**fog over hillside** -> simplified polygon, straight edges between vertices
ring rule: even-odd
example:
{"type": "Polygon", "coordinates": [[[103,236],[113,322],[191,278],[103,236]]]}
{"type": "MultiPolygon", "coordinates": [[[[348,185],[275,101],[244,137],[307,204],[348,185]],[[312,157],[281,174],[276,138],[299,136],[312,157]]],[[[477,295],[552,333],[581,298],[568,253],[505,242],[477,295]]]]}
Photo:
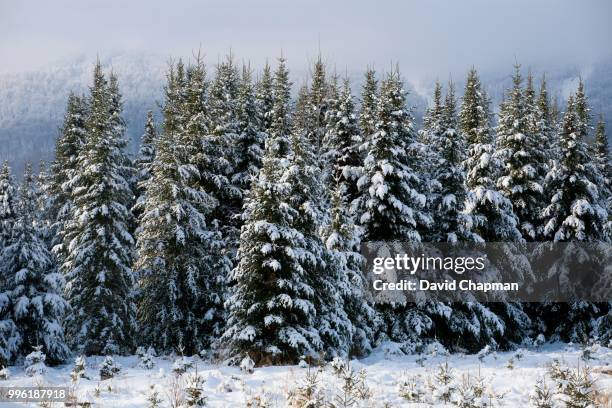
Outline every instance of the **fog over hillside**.
{"type": "MultiPolygon", "coordinates": [[[[88,57],[79,57],[54,64],[43,70],[0,74],[0,160],[10,160],[16,174],[20,174],[24,163],[28,161],[51,160],[53,155],[54,142],[61,124],[67,96],[70,91],[84,92],[91,81],[92,70],[95,61],[88,57]]],[[[161,100],[167,67],[171,57],[151,54],[134,53],[100,57],[105,67],[118,75],[124,99],[124,116],[128,125],[128,137],[131,143],[130,150],[135,151],[143,130],[145,114],[150,109],[154,109],[159,120],[159,104],[161,100]]],[[[545,72],[551,95],[558,97],[561,107],[568,94],[574,90],[579,76],[584,77],[594,119],[601,111],[607,121],[612,121],[612,62],[608,61],[585,67],[567,67],[550,69],[546,67],[523,67],[524,72],[531,70],[537,82],[545,72]]],[[[405,77],[409,93],[408,102],[414,109],[415,116],[419,122],[433,89],[434,77],[415,78],[406,73],[405,77]]],[[[502,71],[482,71],[482,77],[496,105],[511,82],[512,66],[502,71]]],[[[289,61],[294,68],[290,75],[295,88],[307,81],[311,61],[289,61]]],[[[461,94],[465,72],[455,72],[439,78],[443,83],[451,76],[461,94]]],[[[362,71],[354,70],[347,72],[356,92],[361,85],[364,66],[362,71]]],[[[217,59],[207,61],[208,75],[212,77],[217,59]]],[[[331,71],[340,61],[327,60],[328,66],[331,71]]],[[[411,72],[407,63],[399,66],[404,73],[411,72]]],[[[237,54],[236,59],[240,64],[242,58],[237,54]]],[[[256,74],[262,67],[254,66],[256,74]]]]}

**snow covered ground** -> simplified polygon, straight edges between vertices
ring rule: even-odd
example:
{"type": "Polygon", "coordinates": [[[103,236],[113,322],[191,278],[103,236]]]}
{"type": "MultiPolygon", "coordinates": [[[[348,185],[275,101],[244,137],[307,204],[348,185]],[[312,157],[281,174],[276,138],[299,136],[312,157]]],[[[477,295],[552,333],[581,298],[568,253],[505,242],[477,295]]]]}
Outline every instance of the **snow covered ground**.
{"type": "MultiPolygon", "coordinates": [[[[139,356],[115,357],[122,370],[113,378],[100,382],[99,367],[104,357],[90,357],[86,359],[86,374],[89,379],[81,378],[76,386],[70,381],[73,363],[51,368],[42,376],[28,377],[22,367],[10,367],[10,378],[0,382],[0,386],[67,386],[74,390],[81,400],[91,401],[93,407],[147,407],[152,385],[158,392],[162,407],[171,407],[174,399],[182,397],[186,380],[195,370],[201,376],[207,407],[287,407],[287,396],[305,381],[306,374],[316,375],[317,394],[332,402],[341,393],[342,381],[335,373],[331,363],[323,369],[292,366],[256,368],[253,373],[242,372],[239,368],[208,364],[196,357],[190,359],[194,365],[187,374],[177,375],[172,371],[176,356],[154,357],[155,366],[150,370],[139,368],[139,356]],[[258,397],[269,405],[254,403],[258,397]]],[[[528,407],[530,395],[538,378],[545,374],[554,359],[573,369],[585,367],[582,348],[571,344],[546,345],[540,350],[523,350],[522,357],[515,352],[502,352],[489,354],[480,360],[476,355],[446,355],[434,351],[426,356],[397,356],[382,348],[367,358],[350,362],[350,366],[356,373],[365,368],[367,387],[371,395],[369,399],[355,402],[366,407],[402,407],[431,406],[412,404],[400,396],[401,383],[417,375],[425,385],[435,381],[436,372],[447,362],[452,371],[453,378],[451,387],[458,386],[469,377],[472,382],[480,373],[488,393],[503,395],[502,399],[493,401],[493,406],[528,407]]],[[[605,347],[594,347],[588,365],[592,368],[596,389],[612,394],[612,349],[605,347]]],[[[0,403],[1,407],[23,406],[27,404],[0,403]]],[[[444,391],[439,389],[424,398],[434,397],[444,391]]],[[[445,406],[441,401],[435,406],[445,406]]]]}

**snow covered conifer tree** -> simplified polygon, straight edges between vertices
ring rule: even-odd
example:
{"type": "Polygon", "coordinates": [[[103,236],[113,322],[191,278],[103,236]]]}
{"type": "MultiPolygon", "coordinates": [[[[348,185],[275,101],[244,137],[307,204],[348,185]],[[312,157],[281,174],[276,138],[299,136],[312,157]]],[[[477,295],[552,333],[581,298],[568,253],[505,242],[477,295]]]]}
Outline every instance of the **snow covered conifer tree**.
{"type": "Polygon", "coordinates": [[[518,220],[513,212],[512,203],[497,188],[495,184],[496,178],[501,166],[499,159],[494,154],[493,139],[490,121],[489,101],[484,91],[476,70],[472,68],[468,74],[463,98],[459,115],[459,127],[466,139],[468,150],[467,157],[464,163],[466,174],[466,181],[467,193],[464,212],[469,215],[467,228],[479,236],[486,242],[517,242],[522,240],[518,227],[518,220]]]}
{"type": "Polygon", "coordinates": [[[68,97],[67,105],[63,123],[60,133],[55,145],[55,156],[50,168],[50,178],[49,187],[46,193],[49,197],[48,212],[47,217],[51,223],[50,237],[54,237],[51,242],[53,251],[62,263],[66,253],[66,249],[63,245],[66,232],[66,224],[72,212],[73,204],[71,196],[72,186],[69,182],[74,176],[77,169],[77,159],[86,139],[85,132],[85,122],[88,112],[88,104],[85,98],[71,93],[68,97]]]}
{"type": "MultiPolygon", "coordinates": [[[[536,98],[536,93],[534,87],[532,74],[529,72],[527,77],[526,86],[524,92],[525,112],[529,134],[533,139],[535,148],[533,149],[532,166],[536,174],[538,185],[543,186],[544,182],[544,178],[549,168],[547,163],[550,158],[547,154],[549,147],[549,140],[543,115],[546,109],[545,102],[540,97],[536,98]],[[540,111],[540,103],[542,103],[542,108],[544,111],[540,111]]],[[[541,211],[542,204],[538,207],[541,211]]],[[[538,230],[537,235],[542,235],[538,230]]],[[[541,226],[538,221],[538,228],[541,226]]]]}
{"type": "MultiPolygon", "coordinates": [[[[466,229],[485,242],[495,242],[499,249],[491,259],[492,264],[502,266],[507,272],[509,267],[513,267],[512,273],[519,279],[526,279],[530,272],[521,268],[525,261],[517,245],[523,241],[518,225],[518,220],[513,212],[512,203],[496,188],[495,181],[501,167],[500,161],[494,154],[492,130],[490,124],[489,100],[482,86],[476,70],[472,68],[468,74],[459,115],[459,127],[465,136],[468,148],[465,164],[467,193],[463,210],[467,217],[462,220],[466,229]]],[[[521,342],[529,329],[531,322],[520,303],[512,302],[486,304],[492,312],[488,314],[481,314],[481,316],[495,316],[502,324],[490,324],[481,340],[486,344],[490,345],[495,343],[502,347],[521,342]]],[[[490,323],[485,321],[483,327],[490,323]]]]}
{"type": "Polygon", "coordinates": [[[16,219],[15,204],[16,195],[13,177],[7,161],[5,161],[0,172],[0,251],[11,242],[11,234],[16,219]]]}
{"type": "MultiPolygon", "coordinates": [[[[574,96],[570,96],[564,116],[561,133],[559,137],[560,147],[560,158],[546,176],[545,186],[551,200],[542,213],[545,218],[544,235],[547,239],[557,242],[591,242],[605,239],[605,226],[608,216],[602,195],[603,178],[599,171],[595,162],[591,159],[589,149],[584,139],[585,135],[584,117],[577,108],[574,96]]],[[[595,319],[607,313],[610,308],[610,303],[596,303],[582,301],[570,303],[556,303],[546,304],[541,307],[539,316],[547,332],[547,337],[567,341],[580,341],[589,336],[593,328],[595,319]],[[565,316],[562,321],[557,320],[559,315],[565,316]]],[[[562,255],[556,259],[550,267],[551,271],[558,270],[560,264],[563,268],[579,268],[584,259],[575,256],[577,249],[569,245],[562,255]]]]}
{"type": "Polygon", "coordinates": [[[323,174],[308,135],[312,135],[318,125],[316,119],[309,115],[307,109],[304,123],[296,127],[291,137],[291,149],[290,162],[281,179],[290,186],[288,202],[299,213],[290,225],[301,234],[303,240],[302,247],[294,249],[306,255],[299,261],[303,276],[315,291],[313,302],[317,312],[316,325],[322,340],[325,357],[346,356],[351,343],[351,323],[344,310],[342,293],[340,288],[345,287],[347,283],[342,270],[331,260],[324,244],[319,235],[320,230],[326,218],[322,198],[326,193],[323,183],[323,174]]]}
{"type": "Polygon", "coordinates": [[[235,174],[237,165],[244,151],[236,151],[239,146],[237,142],[240,132],[237,108],[240,81],[239,74],[231,54],[225,60],[218,64],[215,78],[211,85],[209,103],[208,119],[209,123],[208,134],[202,138],[204,149],[202,159],[198,164],[201,175],[201,188],[217,199],[217,204],[208,218],[214,221],[221,234],[220,238],[222,249],[230,259],[234,257],[236,249],[236,243],[239,232],[239,216],[242,204],[242,189],[231,181],[235,174]]]}
{"type": "Polygon", "coordinates": [[[326,114],[328,106],[329,85],[326,78],[326,69],[320,55],[319,56],[313,67],[311,79],[311,84],[309,92],[309,105],[306,111],[310,117],[311,126],[307,135],[309,142],[313,147],[313,151],[317,160],[321,159],[324,152],[324,144],[323,146],[325,132],[326,114]]]}
{"type": "Polygon", "coordinates": [[[547,84],[545,76],[543,76],[541,81],[538,99],[537,102],[537,130],[542,141],[541,142],[543,158],[546,162],[546,166],[543,167],[546,173],[552,167],[553,163],[558,157],[558,145],[556,127],[556,120],[553,115],[550,105],[548,94],[547,84]]]}
{"type": "Polygon", "coordinates": [[[588,139],[591,128],[590,122],[591,120],[591,110],[588,104],[587,96],[585,92],[584,81],[580,77],[577,90],[575,95],[575,99],[574,103],[577,120],[577,131],[581,139],[586,141],[588,139]]]}
{"type": "Polygon", "coordinates": [[[315,325],[316,309],[314,303],[315,294],[309,270],[303,265],[319,261],[309,250],[307,238],[293,225],[299,221],[300,211],[294,208],[290,199],[292,187],[284,176],[290,164],[288,158],[290,154],[290,84],[284,59],[280,58],[274,81],[274,104],[272,121],[261,172],[253,183],[244,214],[244,224],[241,231],[238,262],[231,275],[231,294],[226,304],[229,310],[227,325],[223,338],[229,345],[228,354],[238,363],[247,353],[258,365],[267,364],[297,363],[301,355],[313,355],[322,348],[321,339],[315,325]]]}
{"type": "Polygon", "coordinates": [[[332,179],[337,184],[344,201],[351,208],[358,196],[357,181],[361,175],[361,168],[362,160],[359,149],[363,142],[359,127],[349,81],[345,78],[342,90],[338,96],[333,100],[327,112],[327,128],[325,138],[325,142],[327,158],[332,167],[332,179]]]}
{"type": "Polygon", "coordinates": [[[261,78],[257,82],[255,91],[256,105],[260,126],[261,130],[265,133],[268,134],[270,130],[272,122],[272,111],[274,102],[273,87],[273,78],[271,68],[267,61],[266,61],[261,78]]]}
{"type": "Polygon", "coordinates": [[[366,283],[362,271],[364,259],[359,252],[359,235],[347,199],[348,194],[342,183],[342,176],[336,177],[336,186],[331,195],[331,210],[330,223],[325,227],[323,236],[326,247],[329,252],[329,269],[332,273],[326,276],[331,280],[337,294],[342,297],[343,309],[348,319],[351,323],[350,342],[346,351],[350,355],[364,356],[371,352],[375,343],[375,336],[381,323],[377,312],[373,307],[373,302],[365,288],[366,283]]]}
{"type": "Polygon", "coordinates": [[[474,240],[473,233],[465,230],[465,222],[461,222],[467,215],[462,211],[466,194],[463,169],[462,168],[465,157],[465,140],[457,125],[456,108],[454,85],[450,82],[443,106],[434,106],[431,119],[432,130],[427,137],[428,145],[433,151],[431,167],[431,174],[435,182],[431,197],[431,208],[435,221],[430,239],[435,242],[456,242],[460,240],[474,240]],[[436,108],[440,112],[435,112],[436,108]]]}
{"type": "MultiPolygon", "coordinates": [[[[390,72],[382,84],[380,96],[377,102],[377,118],[375,124],[376,132],[367,139],[364,145],[366,153],[363,174],[357,182],[360,193],[357,208],[357,221],[363,230],[363,241],[388,241],[421,242],[420,227],[428,227],[433,220],[424,210],[426,202],[424,182],[416,171],[419,159],[423,149],[413,128],[411,115],[405,105],[405,96],[398,70],[390,72]]],[[[416,346],[432,327],[433,323],[425,311],[413,305],[390,303],[378,305],[383,321],[383,332],[394,341],[403,343],[407,351],[414,351],[416,346]]]]}
{"type": "Polygon", "coordinates": [[[68,322],[69,339],[77,349],[87,354],[126,353],[131,349],[133,332],[135,328],[134,307],[132,300],[133,275],[130,267],[132,254],[133,238],[128,230],[133,220],[128,206],[132,198],[132,192],[126,176],[129,172],[125,165],[129,163],[124,151],[126,142],[122,134],[117,132],[111,112],[111,93],[99,61],[94,69],[94,81],[91,89],[89,114],[85,123],[86,141],[78,153],[76,166],[78,170],[67,183],[71,186],[71,198],[75,204],[66,226],[65,245],[67,254],[62,269],[66,276],[67,284],[66,288],[67,300],[74,311],[68,322]]]}
{"type": "Polygon", "coordinates": [[[157,136],[157,132],[152,111],[148,111],[146,121],[144,134],[142,135],[141,142],[137,157],[135,162],[136,178],[134,185],[134,191],[136,199],[136,203],[133,209],[134,216],[137,220],[140,216],[145,199],[145,183],[150,177],[151,167],[155,157],[155,143],[157,136]]]}
{"type": "MultiPolygon", "coordinates": [[[[22,339],[13,320],[12,313],[11,290],[15,277],[11,274],[5,274],[3,270],[0,274],[0,366],[5,367],[17,354],[22,339]]],[[[15,224],[17,220],[16,207],[16,202],[14,182],[8,162],[4,162],[0,174],[0,258],[5,252],[5,248],[13,242],[13,232],[15,224]]]]}
{"type": "Polygon", "coordinates": [[[234,170],[231,181],[235,185],[241,190],[241,197],[244,197],[250,186],[251,180],[260,170],[264,146],[264,142],[266,134],[260,130],[261,126],[260,120],[257,109],[253,86],[251,78],[251,69],[247,66],[243,66],[242,75],[238,90],[236,112],[238,124],[238,134],[235,145],[236,157],[234,170]]]}
{"type": "Polygon", "coordinates": [[[519,221],[519,228],[524,239],[528,241],[533,241],[537,239],[538,228],[541,222],[540,218],[541,204],[543,200],[543,190],[539,180],[539,176],[537,166],[541,164],[540,140],[531,133],[532,127],[529,121],[528,110],[526,106],[525,93],[521,86],[522,80],[520,73],[520,66],[516,65],[513,80],[513,87],[509,92],[500,110],[498,125],[496,129],[497,137],[495,157],[502,162],[502,167],[496,182],[497,186],[502,193],[512,201],[514,211],[519,221]]]}
{"type": "Polygon", "coordinates": [[[163,131],[155,142],[156,158],[151,165],[151,178],[145,183],[146,197],[138,238],[136,267],[140,276],[140,294],[138,314],[147,341],[160,351],[170,351],[179,346],[187,353],[194,354],[210,347],[220,333],[223,318],[222,303],[224,277],[229,268],[221,254],[220,234],[215,224],[208,218],[219,201],[205,188],[203,171],[212,159],[205,143],[208,139],[208,108],[205,97],[206,87],[204,65],[199,61],[190,68],[186,79],[182,63],[170,69],[165,94],[163,131]]]}
{"type": "MultiPolygon", "coordinates": [[[[607,224],[608,234],[612,234],[612,222],[610,218],[612,215],[612,166],[610,163],[610,151],[605,130],[605,123],[602,115],[600,115],[596,128],[594,148],[595,152],[595,160],[598,168],[603,178],[602,190],[603,198],[608,212],[609,222],[607,224]]],[[[612,239],[612,235],[608,236],[612,239]]]]}
{"type": "Polygon", "coordinates": [[[364,140],[368,140],[370,136],[375,133],[375,124],[377,119],[378,83],[374,69],[368,68],[365,75],[365,82],[362,89],[361,98],[361,109],[359,115],[359,123],[364,140]]]}
{"type": "Polygon", "coordinates": [[[574,97],[570,96],[564,117],[562,131],[559,138],[560,144],[561,158],[546,176],[546,187],[552,200],[545,208],[543,213],[546,221],[544,231],[546,237],[557,242],[602,240],[603,227],[607,219],[607,212],[602,204],[601,187],[603,183],[603,178],[596,164],[591,160],[588,147],[584,139],[584,123],[577,108],[574,97]]]}
{"type": "Polygon", "coordinates": [[[10,296],[12,300],[14,319],[21,337],[20,354],[24,356],[30,353],[35,346],[41,346],[50,363],[55,364],[64,361],[70,353],[64,341],[64,334],[62,326],[62,318],[70,308],[62,296],[64,279],[57,271],[51,255],[40,235],[40,230],[35,217],[39,212],[37,187],[31,167],[28,163],[19,192],[19,199],[17,207],[17,217],[12,234],[12,241],[4,250],[0,259],[0,275],[9,278],[10,296]]]}
{"type": "Polygon", "coordinates": [[[364,162],[363,174],[358,181],[360,193],[358,208],[358,222],[364,229],[364,240],[401,240],[413,242],[422,240],[417,227],[431,223],[431,217],[423,211],[426,199],[423,193],[423,181],[415,171],[421,150],[414,130],[411,116],[405,105],[405,96],[398,70],[388,75],[383,84],[377,104],[377,118],[375,124],[375,133],[365,141],[366,156],[364,162]]]}

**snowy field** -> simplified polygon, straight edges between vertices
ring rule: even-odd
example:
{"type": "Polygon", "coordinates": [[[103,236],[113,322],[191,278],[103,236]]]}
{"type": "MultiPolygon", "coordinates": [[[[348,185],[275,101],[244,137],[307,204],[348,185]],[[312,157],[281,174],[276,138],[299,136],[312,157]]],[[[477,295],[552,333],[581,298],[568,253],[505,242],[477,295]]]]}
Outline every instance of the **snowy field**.
{"type": "MultiPolygon", "coordinates": [[[[51,385],[68,387],[77,395],[80,402],[89,401],[93,407],[149,407],[152,393],[156,390],[160,407],[179,407],[187,385],[197,372],[207,407],[280,407],[291,406],[287,398],[293,395],[294,406],[307,406],[297,402],[301,394],[337,406],[370,407],[403,407],[432,406],[456,406],[460,394],[465,393],[467,383],[484,385],[484,393],[479,406],[528,407],[537,380],[544,375],[552,393],[556,393],[556,384],[550,377],[550,365],[557,359],[560,367],[569,367],[574,373],[577,367],[584,368],[587,361],[595,381],[594,388],[604,395],[612,393],[612,348],[595,346],[590,349],[590,356],[585,356],[583,348],[570,344],[545,345],[540,351],[527,350],[493,353],[486,355],[445,355],[434,350],[428,355],[414,356],[396,356],[381,348],[368,358],[351,361],[348,370],[340,364],[329,364],[322,369],[317,367],[292,366],[256,368],[252,374],[235,367],[208,364],[197,357],[182,360],[194,365],[183,374],[172,372],[177,366],[175,356],[153,357],[154,367],[144,370],[139,356],[115,357],[121,369],[114,378],[101,381],[99,370],[103,357],[90,357],[86,359],[85,377],[75,382],[71,381],[72,363],[47,369],[46,374],[28,377],[22,367],[10,367],[10,377],[0,382],[0,386],[40,386],[51,385]],[[342,392],[347,372],[354,371],[354,390],[349,397],[342,392]],[[448,385],[440,384],[440,370],[447,362],[450,369],[448,385]],[[424,404],[409,401],[410,395],[419,395],[424,404]],[[445,405],[443,398],[448,391],[451,401],[445,405]],[[344,405],[337,403],[344,398],[344,405]],[[361,381],[365,373],[365,384],[361,381]]],[[[35,404],[0,403],[1,407],[24,406],[40,406],[35,404]]],[[[600,402],[597,406],[610,407],[610,402],[600,402]]],[[[562,400],[563,396],[557,395],[552,398],[562,400]]]]}

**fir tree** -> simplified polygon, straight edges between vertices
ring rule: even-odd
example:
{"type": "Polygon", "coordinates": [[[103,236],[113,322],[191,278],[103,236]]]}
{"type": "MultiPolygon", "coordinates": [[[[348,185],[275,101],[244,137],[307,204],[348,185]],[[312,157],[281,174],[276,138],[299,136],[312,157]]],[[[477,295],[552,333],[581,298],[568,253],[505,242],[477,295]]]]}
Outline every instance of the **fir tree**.
{"type": "Polygon", "coordinates": [[[240,145],[237,141],[240,132],[237,108],[240,79],[232,54],[226,60],[218,64],[215,78],[211,86],[208,104],[209,112],[201,113],[208,118],[208,133],[201,137],[203,148],[202,156],[196,164],[200,172],[200,182],[199,187],[215,198],[218,202],[209,216],[209,224],[218,230],[219,234],[218,240],[220,255],[228,259],[234,257],[239,230],[239,216],[242,204],[242,189],[231,181],[236,172],[243,151],[237,151],[240,145]]]}
{"type": "Polygon", "coordinates": [[[131,349],[133,332],[135,328],[134,309],[132,298],[133,275],[130,268],[133,242],[129,229],[132,219],[128,206],[133,196],[126,175],[131,171],[125,167],[128,161],[124,151],[126,143],[116,126],[117,120],[111,115],[112,95],[107,81],[98,62],[94,72],[94,82],[91,89],[89,114],[85,123],[86,141],[78,153],[76,167],[80,170],[74,173],[68,183],[71,187],[71,199],[75,204],[67,223],[64,244],[67,254],[62,270],[66,274],[67,284],[66,288],[67,298],[74,312],[68,322],[68,331],[72,344],[79,350],[87,354],[124,353],[131,349]]]}
{"type": "Polygon", "coordinates": [[[544,159],[547,165],[542,168],[547,172],[551,168],[554,162],[558,157],[558,142],[556,138],[556,123],[557,119],[554,116],[548,95],[547,84],[545,76],[543,76],[541,81],[538,99],[537,102],[537,126],[536,128],[541,138],[541,143],[544,159]]]}
{"type": "MultiPolygon", "coordinates": [[[[545,182],[546,190],[550,198],[550,202],[543,212],[545,219],[544,234],[547,239],[556,242],[569,242],[562,254],[550,262],[548,274],[554,273],[562,268],[583,268],[584,257],[576,257],[576,249],[571,243],[576,242],[590,242],[605,239],[604,225],[608,216],[600,193],[603,179],[595,163],[591,160],[588,147],[584,139],[584,123],[577,108],[574,96],[569,97],[560,136],[560,158],[548,173],[545,182]]],[[[570,341],[581,341],[589,336],[597,318],[607,313],[610,307],[609,303],[594,303],[582,301],[569,303],[546,303],[539,308],[539,319],[546,332],[548,338],[570,341]],[[563,322],[558,321],[558,315],[564,316],[563,322]]]]}
{"type": "MultiPolygon", "coordinates": [[[[539,185],[543,186],[545,176],[549,168],[547,162],[551,158],[548,154],[550,149],[549,142],[549,135],[547,131],[546,121],[544,116],[547,109],[545,99],[545,95],[540,95],[540,97],[536,97],[536,93],[534,87],[532,74],[529,72],[527,77],[526,86],[524,92],[525,113],[528,129],[528,133],[531,137],[535,146],[531,160],[531,166],[535,171],[536,180],[539,185]]],[[[538,218],[541,210],[541,204],[538,209],[538,218]]],[[[540,236],[540,231],[536,233],[540,236]]]]}
{"type": "Polygon", "coordinates": [[[360,193],[358,208],[358,222],[364,227],[364,240],[388,240],[421,241],[418,226],[431,224],[431,218],[423,210],[426,199],[423,193],[423,182],[415,170],[421,149],[414,130],[411,116],[405,105],[405,96],[398,71],[392,71],[383,84],[377,108],[376,131],[365,143],[366,156],[364,162],[363,174],[358,181],[360,193]]]}
{"type": "Polygon", "coordinates": [[[519,228],[524,239],[528,241],[536,241],[539,226],[541,222],[540,217],[541,205],[543,198],[543,190],[539,180],[539,175],[537,167],[541,164],[540,140],[531,133],[532,128],[529,120],[526,102],[525,93],[521,86],[522,80],[520,72],[518,64],[513,79],[513,87],[501,107],[497,129],[497,136],[495,157],[502,162],[502,167],[496,182],[498,189],[512,202],[515,213],[519,221],[519,228]]]}
{"type": "Polygon", "coordinates": [[[303,236],[302,250],[306,256],[299,262],[304,277],[316,293],[313,302],[317,313],[316,326],[320,334],[326,357],[331,358],[339,355],[346,356],[351,343],[351,323],[344,310],[341,289],[346,287],[346,281],[342,270],[330,260],[324,244],[319,236],[319,230],[325,221],[324,210],[321,198],[325,193],[322,181],[323,177],[312,145],[305,135],[312,134],[308,126],[318,126],[315,120],[307,120],[303,133],[294,132],[291,137],[291,151],[290,162],[281,179],[290,186],[288,201],[297,211],[298,215],[290,225],[303,236]]]}
{"type": "Polygon", "coordinates": [[[605,130],[605,123],[602,115],[600,115],[596,128],[594,148],[595,152],[595,161],[599,171],[603,178],[601,188],[602,196],[608,212],[608,221],[606,224],[606,232],[609,239],[612,239],[612,166],[610,163],[610,151],[605,130]]]}
{"type": "Polygon", "coordinates": [[[273,78],[270,65],[266,61],[262,75],[256,86],[256,91],[255,95],[256,101],[256,106],[261,130],[267,134],[269,133],[272,123],[274,99],[273,90],[273,78]]]}
{"type": "Polygon", "coordinates": [[[30,165],[28,163],[19,192],[19,201],[17,207],[18,217],[13,229],[11,244],[5,248],[0,259],[0,275],[11,278],[10,295],[12,300],[14,320],[22,339],[20,350],[22,355],[28,355],[35,346],[40,346],[51,364],[63,362],[70,352],[64,341],[62,319],[68,310],[68,305],[62,296],[64,280],[55,268],[53,259],[42,238],[35,217],[39,214],[37,185],[30,165]]]}
{"type": "Polygon", "coordinates": [[[462,211],[466,194],[464,180],[463,166],[465,147],[465,140],[457,125],[456,110],[456,101],[454,91],[454,85],[450,82],[443,107],[438,100],[430,115],[432,130],[427,139],[429,146],[433,151],[432,170],[432,177],[435,181],[431,197],[431,204],[432,214],[436,221],[429,239],[435,242],[455,242],[466,239],[476,240],[472,233],[465,230],[465,223],[461,220],[467,216],[462,211]]]}
{"type": "Polygon", "coordinates": [[[342,298],[344,312],[351,323],[350,343],[347,350],[350,355],[364,356],[371,352],[375,344],[375,336],[380,326],[380,319],[373,306],[373,301],[365,289],[366,282],[362,272],[364,259],[359,252],[360,246],[359,234],[349,207],[347,199],[348,194],[339,176],[336,180],[336,186],[331,195],[331,210],[330,223],[325,228],[323,238],[330,257],[329,268],[332,273],[328,276],[335,289],[342,298]]]}
{"type": "MultiPolygon", "coordinates": [[[[366,154],[362,176],[358,181],[360,195],[357,208],[357,220],[363,231],[363,241],[396,241],[421,242],[419,229],[428,227],[432,222],[431,218],[424,210],[426,202],[424,183],[416,171],[422,148],[413,129],[412,119],[405,105],[405,95],[399,73],[396,69],[388,75],[381,87],[381,93],[377,103],[377,116],[374,134],[365,141],[364,148],[366,154]]],[[[424,310],[414,305],[407,305],[401,302],[390,302],[377,305],[382,317],[384,333],[394,341],[403,343],[407,351],[414,352],[416,347],[429,332],[433,323],[424,310]]]]}
{"type": "Polygon", "coordinates": [[[16,218],[15,199],[15,189],[14,182],[8,162],[5,161],[0,172],[0,250],[10,244],[12,237],[11,235],[16,218]]]}
{"type": "Polygon", "coordinates": [[[178,345],[189,353],[196,353],[208,347],[219,334],[222,317],[222,296],[220,292],[227,266],[219,263],[225,259],[220,255],[219,230],[207,218],[218,204],[217,199],[204,189],[201,169],[210,161],[204,143],[208,134],[208,113],[205,101],[205,74],[203,65],[199,62],[189,69],[188,79],[181,63],[169,71],[165,94],[163,131],[155,143],[156,158],[151,167],[151,178],[145,183],[146,197],[137,246],[138,258],[136,267],[139,272],[141,295],[137,314],[144,328],[147,341],[159,350],[170,351],[178,345]]]}
{"type": "MultiPolygon", "coordinates": [[[[14,280],[14,275],[5,274],[3,270],[0,273],[0,367],[6,367],[16,355],[19,349],[22,339],[13,320],[10,288],[12,287],[14,280]]],[[[14,182],[8,162],[4,162],[0,175],[0,257],[4,257],[5,248],[12,244],[13,240],[13,232],[17,216],[16,211],[16,203],[14,182]]]]}
{"type": "Polygon", "coordinates": [[[560,144],[561,158],[549,172],[546,177],[546,187],[551,200],[544,210],[543,214],[546,220],[544,231],[546,237],[557,242],[602,240],[602,230],[607,217],[606,211],[602,206],[602,199],[599,187],[603,185],[602,177],[595,163],[591,160],[586,142],[584,140],[584,123],[577,108],[573,95],[568,101],[567,109],[564,115],[562,131],[559,137],[560,144]]]}
{"type": "Polygon", "coordinates": [[[151,167],[156,155],[155,148],[155,142],[157,138],[157,132],[152,111],[148,111],[145,125],[145,129],[141,139],[140,146],[135,164],[136,170],[136,179],[134,183],[135,187],[134,192],[136,199],[136,203],[133,210],[134,216],[137,220],[140,216],[145,200],[145,186],[146,182],[151,176],[151,167]]]}
{"type": "MultiPolygon", "coordinates": [[[[580,78],[577,90],[575,95],[574,106],[577,121],[576,126],[576,130],[578,133],[578,137],[585,141],[588,140],[591,128],[590,122],[591,120],[591,110],[588,104],[587,96],[585,92],[584,81],[580,78]]],[[[560,131],[563,132],[563,127],[560,131]]]]}
{"type": "Polygon", "coordinates": [[[235,185],[241,190],[241,196],[244,197],[250,185],[251,179],[256,176],[260,169],[264,146],[264,142],[266,134],[260,130],[261,126],[260,119],[258,115],[257,107],[251,77],[251,72],[250,67],[243,66],[242,76],[239,84],[236,110],[238,125],[238,135],[235,146],[236,156],[234,172],[231,181],[235,185]]]}
{"type": "Polygon", "coordinates": [[[68,97],[66,111],[60,133],[55,146],[55,156],[50,168],[50,179],[46,193],[49,199],[46,218],[50,220],[51,226],[50,233],[53,251],[61,263],[65,257],[67,249],[63,246],[66,230],[66,226],[73,209],[72,191],[73,187],[70,182],[78,170],[78,156],[85,142],[85,122],[88,112],[87,100],[72,93],[68,97]]]}
{"type": "Polygon", "coordinates": [[[308,268],[319,261],[308,246],[308,238],[294,227],[299,220],[300,210],[294,208],[290,199],[292,187],[285,178],[285,172],[289,167],[290,143],[289,139],[290,121],[290,84],[284,59],[280,58],[274,81],[274,113],[263,159],[263,166],[258,178],[254,180],[244,214],[244,224],[241,231],[237,265],[231,275],[231,295],[226,303],[229,310],[227,329],[223,337],[229,344],[228,355],[235,357],[236,363],[247,353],[257,364],[297,362],[301,355],[311,355],[320,350],[322,345],[318,330],[314,329],[316,310],[313,302],[315,294],[308,268]]]}
{"type": "MultiPolygon", "coordinates": [[[[332,166],[331,178],[337,184],[341,194],[347,205],[352,209],[358,196],[357,181],[361,175],[361,168],[362,160],[359,149],[363,142],[359,127],[349,81],[345,79],[341,93],[333,101],[327,113],[327,129],[325,137],[325,144],[327,152],[327,160],[332,166]]],[[[353,209],[349,214],[353,215],[353,209]]]]}
{"type": "Polygon", "coordinates": [[[320,55],[313,67],[310,90],[308,94],[309,98],[308,108],[306,111],[310,121],[310,129],[306,136],[309,142],[313,147],[313,151],[318,161],[324,153],[324,141],[326,118],[326,114],[328,107],[329,85],[326,78],[326,73],[325,66],[320,55]]]}
{"type": "Polygon", "coordinates": [[[512,203],[496,188],[495,181],[501,167],[498,157],[494,155],[493,139],[490,118],[489,102],[476,71],[473,67],[468,74],[459,115],[459,129],[465,136],[467,144],[467,157],[464,163],[466,178],[467,193],[464,212],[470,217],[464,220],[469,223],[466,228],[479,236],[486,242],[517,242],[522,240],[518,227],[518,220],[513,212],[512,203]]]}
{"type": "Polygon", "coordinates": [[[374,69],[368,68],[365,75],[365,82],[362,89],[361,100],[361,108],[359,116],[359,122],[362,133],[365,140],[369,139],[375,132],[375,125],[377,118],[378,90],[378,83],[374,69]]]}

